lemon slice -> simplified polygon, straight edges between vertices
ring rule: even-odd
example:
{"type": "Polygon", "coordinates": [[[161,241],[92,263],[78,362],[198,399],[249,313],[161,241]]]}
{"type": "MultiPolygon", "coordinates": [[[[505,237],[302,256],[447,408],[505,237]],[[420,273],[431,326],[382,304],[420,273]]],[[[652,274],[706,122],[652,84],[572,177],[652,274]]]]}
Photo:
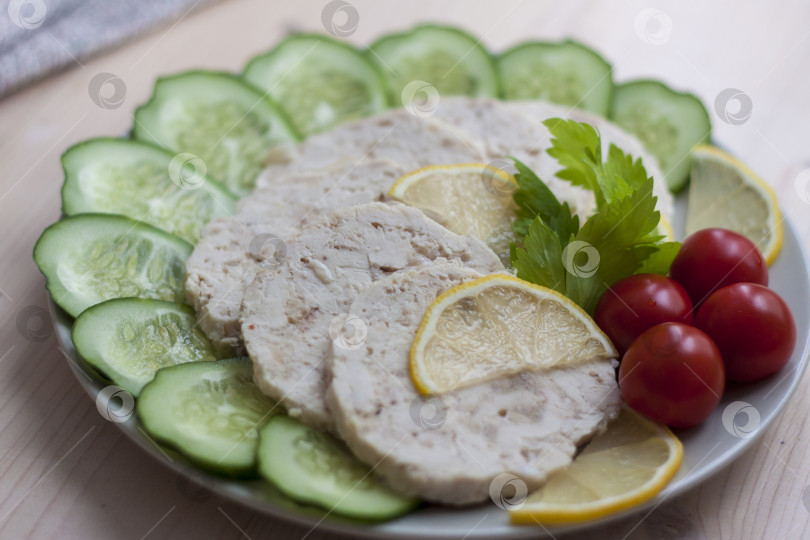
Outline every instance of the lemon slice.
{"type": "Polygon", "coordinates": [[[425,394],[437,394],[522,372],[574,365],[596,358],[612,358],[618,354],[607,337],[581,308],[559,293],[504,274],[493,274],[457,286],[441,294],[428,308],[410,350],[410,368],[412,380],[419,391],[425,394]]]}
{"type": "Polygon", "coordinates": [[[509,245],[514,238],[511,228],[516,206],[511,196],[519,188],[514,178],[504,171],[482,163],[430,166],[414,171],[398,179],[389,190],[389,195],[400,202],[417,207],[427,215],[455,233],[473,236],[485,242],[501,259],[506,266],[509,262],[509,245]]]}
{"type": "Polygon", "coordinates": [[[716,147],[702,145],[694,148],[692,156],[693,160],[686,221],[686,233],[690,234],[699,230],[712,227],[726,228],[746,236],[758,246],[768,264],[774,260],[781,248],[783,233],[781,224],[782,220],[776,196],[769,185],[738,160],[716,147]]]}
{"type": "Polygon", "coordinates": [[[675,237],[673,229],[671,225],[667,219],[662,215],[660,217],[659,223],[656,230],[659,235],[665,236],[664,241],[675,241],[675,237]]]}
{"type": "Polygon", "coordinates": [[[671,480],[681,465],[683,451],[681,442],[666,426],[650,421],[625,406],[617,420],[609,425],[605,433],[594,438],[567,468],[553,475],[541,489],[529,495],[523,504],[509,510],[512,523],[529,524],[558,525],[577,523],[602,517],[639,504],[652,498],[671,480]]]}

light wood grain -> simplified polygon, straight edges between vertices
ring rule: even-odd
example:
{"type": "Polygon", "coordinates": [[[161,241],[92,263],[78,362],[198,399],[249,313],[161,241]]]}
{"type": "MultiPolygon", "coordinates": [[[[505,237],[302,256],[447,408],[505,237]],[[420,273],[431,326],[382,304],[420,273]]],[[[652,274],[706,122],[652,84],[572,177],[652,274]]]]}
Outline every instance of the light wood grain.
{"type": "MultiPolygon", "coordinates": [[[[256,513],[205,492],[196,492],[129,442],[115,427],[102,419],[69,370],[49,329],[50,320],[28,306],[46,307],[47,298],[42,279],[29,255],[42,229],[59,217],[60,155],[68,145],[91,136],[124,134],[130,127],[133,108],[147,98],[156,76],[193,67],[239,70],[251,55],[272,45],[291,29],[322,31],[320,13],[326,2],[240,0],[221,3],[120,49],[85,63],[0,102],[0,209],[2,253],[0,260],[0,532],[1,538],[300,538],[310,531],[256,513]],[[88,99],[88,81],[105,70],[126,82],[126,100],[120,108],[104,110],[88,99]],[[18,330],[18,320],[29,323],[28,332],[18,330]]],[[[446,21],[465,26],[496,51],[523,39],[576,37],[599,49],[615,66],[617,80],[650,75],[697,93],[711,106],[720,90],[732,87],[745,91],[754,101],[753,116],[741,126],[725,124],[713,115],[716,139],[744,159],[776,188],[784,209],[807,244],[810,239],[810,207],[795,190],[797,173],[810,167],[810,112],[807,71],[810,60],[810,5],[803,1],[655,3],[672,19],[672,35],[661,46],[644,43],[634,31],[634,19],[648,2],[426,2],[379,2],[352,0],[360,15],[360,25],[350,41],[363,45],[387,31],[404,28],[418,21],[446,21]]],[[[660,538],[800,539],[810,537],[810,512],[801,497],[810,484],[810,423],[810,380],[805,376],[791,404],[753,449],[701,487],[663,505],[644,519],[635,518],[604,528],[603,538],[655,539],[660,538]]],[[[315,530],[307,538],[328,538],[315,530]]]]}

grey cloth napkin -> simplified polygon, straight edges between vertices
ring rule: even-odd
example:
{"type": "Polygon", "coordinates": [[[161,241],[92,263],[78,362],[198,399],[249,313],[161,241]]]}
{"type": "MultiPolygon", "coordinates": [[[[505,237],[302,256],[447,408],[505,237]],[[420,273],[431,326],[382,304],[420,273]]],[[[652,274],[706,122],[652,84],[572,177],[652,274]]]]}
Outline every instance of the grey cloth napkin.
{"type": "Polygon", "coordinates": [[[167,25],[191,12],[218,0],[0,0],[0,99],[30,83],[75,64],[97,53],[105,51],[160,25],[167,25]]]}

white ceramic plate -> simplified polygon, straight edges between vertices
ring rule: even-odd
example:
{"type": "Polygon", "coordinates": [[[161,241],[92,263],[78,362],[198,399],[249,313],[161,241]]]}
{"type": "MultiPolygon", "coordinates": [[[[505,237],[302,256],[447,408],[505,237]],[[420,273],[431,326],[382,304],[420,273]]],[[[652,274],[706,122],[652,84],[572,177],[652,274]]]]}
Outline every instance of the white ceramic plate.
{"type": "MultiPolygon", "coordinates": [[[[746,450],[785,407],[807,365],[810,352],[810,288],[808,268],[800,243],[791,224],[786,220],[783,249],[770,269],[770,286],[786,300],[792,309],[798,329],[797,346],[792,358],[782,371],[767,379],[750,385],[728,387],[720,405],[708,419],[698,427],[677,432],[684,445],[683,465],[673,481],[653,500],[620,514],[575,527],[561,527],[544,530],[532,527],[510,525],[507,513],[493,504],[457,509],[429,505],[399,519],[380,524],[361,523],[326,514],[322,510],[301,506],[286,498],[264,481],[236,481],[222,478],[200,470],[174,451],[155,444],[142,433],[139,422],[133,413],[126,421],[116,423],[134,442],[169,467],[224,496],[271,515],[328,531],[348,532],[355,537],[380,537],[401,539],[448,538],[519,538],[540,536],[600,525],[608,521],[647,510],[697,485],[729,464],[746,450]]],[[[98,376],[78,358],[70,337],[71,318],[52,303],[51,307],[58,338],[78,379],[93,399],[109,384],[98,376]]],[[[676,202],[675,231],[682,230],[685,202],[683,195],[676,202]]]]}

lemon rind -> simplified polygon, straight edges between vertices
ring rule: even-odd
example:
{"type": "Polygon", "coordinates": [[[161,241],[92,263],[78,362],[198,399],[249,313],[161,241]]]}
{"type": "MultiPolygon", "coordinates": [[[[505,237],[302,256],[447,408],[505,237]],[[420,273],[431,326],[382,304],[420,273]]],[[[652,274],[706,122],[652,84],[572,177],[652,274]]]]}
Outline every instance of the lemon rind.
{"type": "Polygon", "coordinates": [[[683,455],[683,444],[666,426],[651,421],[634,412],[625,405],[625,411],[635,416],[637,420],[652,426],[656,434],[649,438],[658,437],[666,442],[669,449],[669,458],[659,468],[654,476],[637,489],[622,495],[610,497],[597,502],[577,505],[543,504],[525,504],[521,507],[510,510],[510,519],[513,524],[570,525],[595,520],[637,506],[654,498],[671,480],[677,473],[682,463],[683,455]]]}
{"type": "Polygon", "coordinates": [[[423,317],[414,339],[409,354],[409,372],[414,385],[419,392],[424,395],[441,393],[444,389],[438,388],[426,382],[429,378],[425,376],[418,358],[423,353],[424,343],[423,337],[426,333],[435,328],[438,317],[434,316],[439,313],[451,302],[465,295],[459,294],[470,289],[478,289],[482,290],[506,283],[517,285],[521,288],[553,298],[569,308],[568,312],[576,317],[588,327],[592,335],[598,339],[606,351],[605,357],[616,357],[618,353],[610,340],[598,327],[591,317],[580,307],[563,294],[548,288],[534,284],[510,275],[497,273],[488,275],[453,287],[443,292],[431,303],[423,317]]]}
{"type": "Polygon", "coordinates": [[[482,172],[488,169],[500,176],[505,180],[512,182],[516,185],[517,183],[513,176],[500,169],[484,163],[468,163],[441,165],[432,165],[423,167],[410,172],[402,176],[395,181],[389,189],[388,195],[393,198],[400,200],[410,187],[416,182],[430,173],[440,171],[444,171],[456,173],[467,172],[482,172]]]}
{"type": "Polygon", "coordinates": [[[767,265],[771,265],[781,250],[784,236],[783,229],[781,225],[783,219],[777,196],[772,187],[740,160],[719,148],[709,145],[698,145],[693,148],[693,156],[708,155],[737,169],[747,178],[751,180],[749,184],[756,188],[767,202],[771,212],[768,221],[768,225],[774,237],[765,248],[763,255],[767,265]]]}

